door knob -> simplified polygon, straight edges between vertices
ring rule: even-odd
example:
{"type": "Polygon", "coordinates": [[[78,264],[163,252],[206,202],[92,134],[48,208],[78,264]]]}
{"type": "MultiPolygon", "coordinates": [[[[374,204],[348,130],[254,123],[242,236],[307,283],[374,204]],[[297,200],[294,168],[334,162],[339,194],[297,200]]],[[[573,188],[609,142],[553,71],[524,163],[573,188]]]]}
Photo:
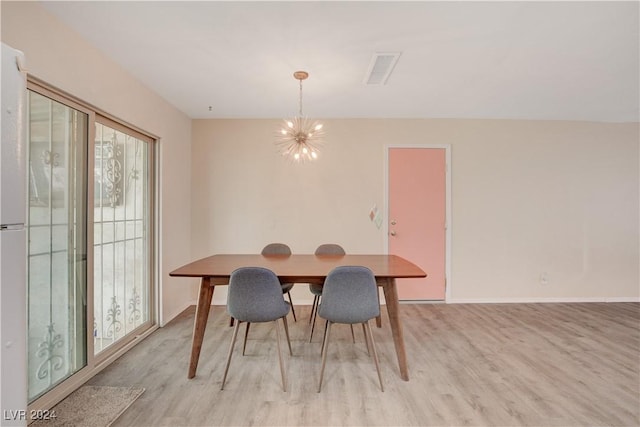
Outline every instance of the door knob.
{"type": "Polygon", "coordinates": [[[396,236],[396,234],[397,234],[395,230],[393,231],[391,231],[390,234],[392,236],[396,236]]]}
{"type": "Polygon", "coordinates": [[[394,220],[392,220],[391,223],[391,225],[396,225],[396,221],[394,220]]]}

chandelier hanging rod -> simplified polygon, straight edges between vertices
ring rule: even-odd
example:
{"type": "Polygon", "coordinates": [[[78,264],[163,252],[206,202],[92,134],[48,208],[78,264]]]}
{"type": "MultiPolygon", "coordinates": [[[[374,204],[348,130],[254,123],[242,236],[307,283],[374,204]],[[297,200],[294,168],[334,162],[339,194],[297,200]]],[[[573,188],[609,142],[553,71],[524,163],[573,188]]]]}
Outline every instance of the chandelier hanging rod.
{"type": "Polygon", "coordinates": [[[303,116],[302,99],[302,81],[307,79],[309,75],[307,72],[303,71],[296,71],[293,75],[298,81],[299,79],[299,116],[301,117],[303,116]]]}

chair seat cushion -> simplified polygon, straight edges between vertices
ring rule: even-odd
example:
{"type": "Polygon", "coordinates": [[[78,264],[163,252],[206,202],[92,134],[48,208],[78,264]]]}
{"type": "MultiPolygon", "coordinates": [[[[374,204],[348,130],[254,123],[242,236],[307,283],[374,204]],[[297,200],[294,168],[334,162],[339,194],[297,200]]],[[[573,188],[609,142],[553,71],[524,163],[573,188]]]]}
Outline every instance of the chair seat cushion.
{"type": "Polygon", "coordinates": [[[322,292],[323,286],[318,284],[310,284],[309,287],[311,293],[315,295],[320,296],[322,295],[322,292]]]}
{"type": "Polygon", "coordinates": [[[233,313],[228,313],[237,320],[245,322],[256,323],[265,322],[269,322],[285,316],[289,313],[290,307],[286,301],[280,306],[276,308],[272,307],[267,311],[261,310],[262,302],[255,300],[250,303],[245,301],[243,306],[234,308],[233,313]]]}
{"type": "Polygon", "coordinates": [[[347,310],[342,309],[334,310],[332,309],[321,311],[322,307],[322,303],[320,303],[318,308],[319,312],[319,316],[334,323],[347,324],[356,324],[363,323],[375,317],[379,316],[379,310],[374,316],[369,307],[364,306],[362,307],[352,306],[347,310]]]}

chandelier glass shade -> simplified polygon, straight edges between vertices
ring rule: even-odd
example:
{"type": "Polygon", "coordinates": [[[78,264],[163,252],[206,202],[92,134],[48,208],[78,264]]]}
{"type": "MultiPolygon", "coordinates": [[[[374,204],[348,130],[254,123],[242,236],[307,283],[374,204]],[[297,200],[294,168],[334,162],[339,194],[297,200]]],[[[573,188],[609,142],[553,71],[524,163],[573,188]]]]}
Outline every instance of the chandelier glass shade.
{"type": "Polygon", "coordinates": [[[302,162],[314,160],[318,158],[324,134],[323,125],[317,121],[311,120],[303,115],[302,106],[302,80],[308,79],[308,73],[304,71],[296,71],[293,77],[299,80],[299,115],[291,119],[285,119],[278,133],[276,144],[279,148],[282,155],[290,159],[295,162],[302,162]]]}

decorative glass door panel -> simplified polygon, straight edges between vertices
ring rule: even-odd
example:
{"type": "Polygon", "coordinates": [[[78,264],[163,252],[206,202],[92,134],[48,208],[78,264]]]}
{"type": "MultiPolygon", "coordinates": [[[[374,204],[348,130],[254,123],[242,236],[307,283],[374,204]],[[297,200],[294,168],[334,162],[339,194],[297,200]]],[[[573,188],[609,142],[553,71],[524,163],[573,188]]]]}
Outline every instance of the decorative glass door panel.
{"type": "Polygon", "coordinates": [[[150,308],[151,304],[150,285],[150,185],[149,151],[152,144],[141,136],[104,124],[100,118],[95,126],[94,185],[93,251],[94,303],[94,354],[98,354],[129,335],[135,330],[150,321],[150,308]]]}
{"type": "Polygon", "coordinates": [[[87,288],[86,277],[87,242],[86,235],[86,190],[88,131],[88,114],[77,110],[33,91],[29,91],[29,121],[28,128],[29,150],[28,283],[28,362],[29,370],[28,387],[29,401],[32,401],[87,365],[86,292],[87,288]]]}

